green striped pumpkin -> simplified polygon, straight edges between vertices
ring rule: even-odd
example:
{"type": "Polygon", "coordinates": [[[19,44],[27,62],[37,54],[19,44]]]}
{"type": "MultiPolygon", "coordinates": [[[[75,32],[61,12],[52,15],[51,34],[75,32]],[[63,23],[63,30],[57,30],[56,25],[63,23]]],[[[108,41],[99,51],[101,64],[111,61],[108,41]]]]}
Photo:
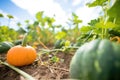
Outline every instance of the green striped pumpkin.
{"type": "Polygon", "coordinates": [[[120,44],[115,43],[105,39],[104,40],[96,39],[98,40],[94,40],[88,43],[86,43],[79,48],[76,52],[71,61],[70,66],[70,75],[72,79],[85,80],[120,80],[120,44]]]}
{"type": "Polygon", "coordinates": [[[14,44],[10,42],[1,42],[0,45],[0,53],[4,53],[8,51],[10,48],[14,46],[14,44]]]}

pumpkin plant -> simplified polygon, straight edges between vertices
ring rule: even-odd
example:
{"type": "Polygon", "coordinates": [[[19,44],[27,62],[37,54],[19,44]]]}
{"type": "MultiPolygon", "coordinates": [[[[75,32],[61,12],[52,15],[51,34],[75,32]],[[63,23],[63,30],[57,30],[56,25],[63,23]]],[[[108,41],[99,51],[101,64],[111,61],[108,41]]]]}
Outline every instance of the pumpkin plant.
{"type": "Polygon", "coordinates": [[[8,51],[7,56],[7,62],[12,65],[17,66],[23,66],[28,65],[32,63],[33,63],[37,56],[36,51],[33,47],[29,46],[26,46],[26,39],[27,35],[24,36],[26,37],[24,37],[22,45],[18,45],[13,47],[8,51]]]}

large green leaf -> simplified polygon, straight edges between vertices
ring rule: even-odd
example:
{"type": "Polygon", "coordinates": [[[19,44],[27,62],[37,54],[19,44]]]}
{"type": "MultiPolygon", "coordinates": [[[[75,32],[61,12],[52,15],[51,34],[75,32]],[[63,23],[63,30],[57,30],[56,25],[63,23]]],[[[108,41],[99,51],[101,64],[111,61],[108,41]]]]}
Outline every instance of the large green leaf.
{"type": "Polygon", "coordinates": [[[119,11],[120,7],[120,0],[116,0],[112,7],[107,11],[108,17],[109,15],[110,19],[114,19],[115,21],[115,23],[120,24],[120,9],[119,11]]]}
{"type": "Polygon", "coordinates": [[[108,22],[104,23],[104,21],[100,21],[100,22],[95,24],[96,28],[102,28],[107,29],[116,27],[117,25],[111,22],[108,22]]]}
{"type": "Polygon", "coordinates": [[[101,6],[105,5],[108,0],[95,0],[94,2],[86,4],[90,7],[101,6]]]}

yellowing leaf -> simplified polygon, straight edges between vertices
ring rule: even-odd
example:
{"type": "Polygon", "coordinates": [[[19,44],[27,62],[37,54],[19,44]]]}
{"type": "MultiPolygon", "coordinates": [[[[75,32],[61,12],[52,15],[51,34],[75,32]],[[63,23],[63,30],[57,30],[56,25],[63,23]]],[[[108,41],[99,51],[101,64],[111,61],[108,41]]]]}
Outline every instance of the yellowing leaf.
{"type": "Polygon", "coordinates": [[[65,47],[70,46],[70,41],[67,40],[65,43],[65,47]]]}
{"type": "Polygon", "coordinates": [[[64,38],[66,36],[66,32],[62,31],[63,32],[58,32],[56,36],[54,37],[59,40],[60,39],[64,38]]]}

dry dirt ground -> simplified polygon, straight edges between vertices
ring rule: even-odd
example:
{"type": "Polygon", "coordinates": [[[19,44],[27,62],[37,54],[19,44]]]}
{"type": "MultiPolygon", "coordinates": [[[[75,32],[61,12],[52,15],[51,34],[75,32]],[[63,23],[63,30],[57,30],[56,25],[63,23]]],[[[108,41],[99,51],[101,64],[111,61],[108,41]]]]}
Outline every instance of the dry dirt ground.
{"type": "MultiPolygon", "coordinates": [[[[67,53],[59,52],[55,55],[59,58],[59,61],[54,63],[55,62],[51,62],[50,59],[50,55],[49,57],[47,53],[47,55],[45,54],[40,56],[33,64],[27,66],[21,67],[17,67],[20,69],[24,71],[32,76],[37,80],[54,80],[52,79],[56,80],[65,79],[70,79],[69,67],[72,56],[73,56],[74,52],[67,53]]],[[[0,80],[26,80],[23,77],[16,72],[10,68],[6,66],[2,65],[0,65],[0,80]]],[[[2,57],[4,61],[5,59],[5,54],[0,54],[0,58],[2,59],[2,57]]]]}

